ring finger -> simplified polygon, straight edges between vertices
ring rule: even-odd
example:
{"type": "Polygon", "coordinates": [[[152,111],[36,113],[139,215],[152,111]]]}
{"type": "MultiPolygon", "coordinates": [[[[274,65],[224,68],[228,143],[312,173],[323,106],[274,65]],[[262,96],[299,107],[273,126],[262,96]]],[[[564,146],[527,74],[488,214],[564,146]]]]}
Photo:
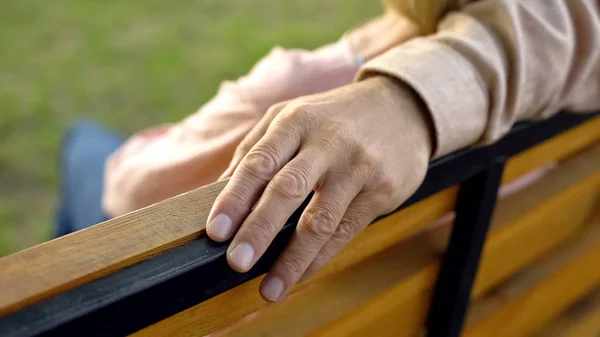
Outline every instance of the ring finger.
{"type": "Polygon", "coordinates": [[[359,185],[351,180],[332,179],[325,182],[322,188],[317,191],[302,215],[292,239],[261,285],[261,294],[267,301],[277,301],[298,281],[312,261],[336,230],[348,206],[360,190],[359,185]]]}

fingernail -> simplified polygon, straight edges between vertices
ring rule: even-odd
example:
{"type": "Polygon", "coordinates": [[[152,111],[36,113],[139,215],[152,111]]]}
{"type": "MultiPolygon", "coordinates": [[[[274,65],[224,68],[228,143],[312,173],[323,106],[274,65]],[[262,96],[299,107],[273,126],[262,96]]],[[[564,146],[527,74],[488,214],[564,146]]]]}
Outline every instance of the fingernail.
{"type": "Polygon", "coordinates": [[[276,277],[268,277],[263,284],[261,288],[261,292],[264,297],[271,301],[278,301],[281,296],[283,292],[284,288],[284,283],[280,278],[276,277]]]}
{"type": "Polygon", "coordinates": [[[254,249],[250,244],[246,243],[240,243],[231,251],[230,256],[230,260],[238,269],[242,270],[246,270],[250,269],[251,264],[253,260],[254,253],[254,249]]]}
{"type": "Polygon", "coordinates": [[[208,230],[211,235],[221,240],[227,240],[231,234],[232,226],[232,221],[230,217],[224,214],[218,214],[208,225],[208,230]]]}

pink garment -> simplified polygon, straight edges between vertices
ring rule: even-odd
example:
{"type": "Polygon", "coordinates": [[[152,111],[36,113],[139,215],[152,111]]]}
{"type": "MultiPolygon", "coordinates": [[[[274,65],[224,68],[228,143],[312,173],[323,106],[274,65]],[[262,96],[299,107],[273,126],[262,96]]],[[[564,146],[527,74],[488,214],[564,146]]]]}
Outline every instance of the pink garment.
{"type": "Polygon", "coordinates": [[[106,164],[103,203],[106,212],[112,216],[118,216],[215,181],[227,167],[236,147],[272,104],[301,96],[326,91],[352,82],[359,66],[346,38],[313,51],[296,49],[287,50],[277,47],[253,67],[249,74],[234,81],[223,82],[216,96],[198,111],[177,124],[162,126],[143,131],[130,138],[124,146],[109,158],[106,164]]]}

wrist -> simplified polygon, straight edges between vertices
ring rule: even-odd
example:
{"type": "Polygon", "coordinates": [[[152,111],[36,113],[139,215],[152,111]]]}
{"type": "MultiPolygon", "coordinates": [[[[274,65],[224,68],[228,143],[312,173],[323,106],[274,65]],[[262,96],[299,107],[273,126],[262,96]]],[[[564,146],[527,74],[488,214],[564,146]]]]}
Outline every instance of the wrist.
{"type": "Polygon", "coordinates": [[[384,94],[383,101],[403,116],[403,122],[410,126],[410,135],[417,146],[417,150],[420,150],[427,155],[428,159],[432,158],[435,151],[436,143],[435,128],[430,114],[424,102],[418,94],[407,84],[395,78],[383,75],[378,75],[364,80],[373,82],[377,90],[384,94]]]}

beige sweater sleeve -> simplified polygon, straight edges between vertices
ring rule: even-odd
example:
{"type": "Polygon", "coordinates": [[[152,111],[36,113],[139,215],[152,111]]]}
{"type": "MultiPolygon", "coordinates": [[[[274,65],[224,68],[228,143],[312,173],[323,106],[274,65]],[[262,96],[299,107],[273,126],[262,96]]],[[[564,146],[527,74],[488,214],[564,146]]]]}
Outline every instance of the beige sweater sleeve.
{"type": "Polygon", "coordinates": [[[431,114],[436,134],[436,148],[434,156],[438,157],[470,145],[494,142],[506,133],[515,122],[526,119],[545,118],[565,108],[575,112],[585,112],[600,109],[600,13],[598,0],[484,0],[466,6],[459,12],[448,13],[440,23],[436,34],[416,39],[390,50],[364,65],[357,76],[358,80],[377,74],[386,74],[407,83],[421,96],[431,114]]]}

